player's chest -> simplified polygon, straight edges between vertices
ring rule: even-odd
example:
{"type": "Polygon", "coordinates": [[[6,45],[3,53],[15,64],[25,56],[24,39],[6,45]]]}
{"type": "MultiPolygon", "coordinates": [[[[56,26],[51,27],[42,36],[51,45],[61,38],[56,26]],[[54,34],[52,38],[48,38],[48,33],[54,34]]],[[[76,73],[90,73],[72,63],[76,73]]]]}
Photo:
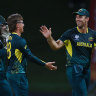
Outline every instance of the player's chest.
{"type": "Polygon", "coordinates": [[[92,48],[93,43],[94,39],[94,36],[93,36],[89,34],[73,34],[71,37],[71,42],[72,40],[71,44],[72,42],[74,46],[79,46],[92,48]]]}

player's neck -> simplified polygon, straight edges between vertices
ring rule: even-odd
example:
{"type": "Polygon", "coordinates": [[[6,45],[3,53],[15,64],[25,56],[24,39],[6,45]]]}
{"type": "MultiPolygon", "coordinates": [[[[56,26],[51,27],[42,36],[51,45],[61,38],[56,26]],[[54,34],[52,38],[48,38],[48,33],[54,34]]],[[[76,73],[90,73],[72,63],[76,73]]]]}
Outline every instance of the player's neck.
{"type": "Polygon", "coordinates": [[[78,28],[80,33],[88,33],[88,27],[87,26],[80,28],[79,26],[78,28]]]}
{"type": "Polygon", "coordinates": [[[17,35],[20,36],[21,36],[21,35],[20,31],[16,31],[17,35]]]}

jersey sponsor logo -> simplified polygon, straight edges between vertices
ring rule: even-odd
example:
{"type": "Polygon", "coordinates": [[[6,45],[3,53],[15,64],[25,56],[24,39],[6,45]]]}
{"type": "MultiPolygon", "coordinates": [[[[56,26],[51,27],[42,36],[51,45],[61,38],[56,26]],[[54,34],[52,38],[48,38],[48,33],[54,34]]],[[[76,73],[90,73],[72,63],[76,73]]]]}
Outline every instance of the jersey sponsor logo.
{"type": "Polygon", "coordinates": [[[89,37],[88,40],[89,41],[93,41],[95,39],[93,37],[89,37]]]}
{"type": "Polygon", "coordinates": [[[75,35],[75,40],[79,40],[79,35],[75,35]]]}
{"type": "Polygon", "coordinates": [[[80,46],[92,48],[92,44],[83,42],[77,42],[77,46],[80,46]]]}

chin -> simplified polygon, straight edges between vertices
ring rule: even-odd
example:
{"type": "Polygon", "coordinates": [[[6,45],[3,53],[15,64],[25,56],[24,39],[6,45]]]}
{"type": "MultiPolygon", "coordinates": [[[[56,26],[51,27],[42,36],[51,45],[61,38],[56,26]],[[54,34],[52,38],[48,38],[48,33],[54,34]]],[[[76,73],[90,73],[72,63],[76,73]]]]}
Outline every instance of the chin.
{"type": "Polygon", "coordinates": [[[80,23],[79,21],[77,24],[78,27],[81,27],[82,25],[81,21],[80,23]]]}
{"type": "Polygon", "coordinates": [[[81,26],[77,26],[81,29],[84,27],[81,26]]]}
{"type": "Polygon", "coordinates": [[[80,29],[82,26],[81,24],[77,24],[77,25],[80,29]]]}
{"type": "Polygon", "coordinates": [[[21,31],[21,33],[25,32],[23,31],[25,30],[21,31]]]}

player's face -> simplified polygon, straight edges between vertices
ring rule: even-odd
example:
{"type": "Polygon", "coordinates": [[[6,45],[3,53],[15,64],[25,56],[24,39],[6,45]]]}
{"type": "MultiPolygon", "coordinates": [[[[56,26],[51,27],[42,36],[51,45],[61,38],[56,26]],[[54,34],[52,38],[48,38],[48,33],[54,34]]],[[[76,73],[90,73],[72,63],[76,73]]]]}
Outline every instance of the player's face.
{"type": "Polygon", "coordinates": [[[24,32],[24,24],[23,20],[18,21],[17,23],[19,27],[19,31],[20,33],[24,32]]]}
{"type": "Polygon", "coordinates": [[[79,28],[83,28],[82,27],[86,26],[86,25],[88,21],[86,16],[76,15],[76,23],[79,28]]]}

